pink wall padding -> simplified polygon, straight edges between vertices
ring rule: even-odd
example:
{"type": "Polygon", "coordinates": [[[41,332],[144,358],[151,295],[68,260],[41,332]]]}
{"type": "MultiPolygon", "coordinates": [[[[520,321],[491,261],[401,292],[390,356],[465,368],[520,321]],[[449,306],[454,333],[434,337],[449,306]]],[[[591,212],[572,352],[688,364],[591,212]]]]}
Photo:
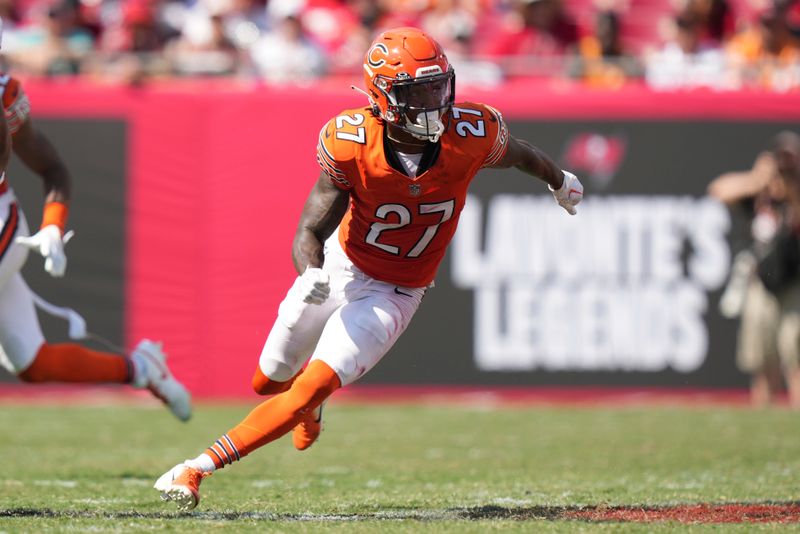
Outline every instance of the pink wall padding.
{"type": "MultiPolygon", "coordinates": [[[[274,89],[225,83],[188,82],[133,88],[96,85],[86,82],[52,82],[28,80],[24,84],[33,104],[34,117],[127,118],[129,126],[128,181],[126,346],[130,347],[142,337],[163,340],[174,371],[198,398],[253,396],[249,385],[262,345],[277,312],[277,306],[294,279],[290,246],[303,202],[319,172],[315,159],[316,138],[323,123],[343,109],[364,104],[364,97],[348,89],[348,82],[325,82],[315,87],[274,89]]],[[[490,103],[511,119],[637,119],[786,120],[800,119],[800,94],[716,93],[701,91],[679,94],[659,94],[635,85],[613,93],[547,84],[510,84],[501,89],[460,94],[458,98],[490,103]]]]}

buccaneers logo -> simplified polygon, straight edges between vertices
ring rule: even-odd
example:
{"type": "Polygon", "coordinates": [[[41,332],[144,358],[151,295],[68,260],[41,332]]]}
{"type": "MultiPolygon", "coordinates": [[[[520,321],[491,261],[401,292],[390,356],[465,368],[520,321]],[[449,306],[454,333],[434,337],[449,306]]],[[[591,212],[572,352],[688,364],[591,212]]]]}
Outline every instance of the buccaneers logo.
{"type": "Polygon", "coordinates": [[[577,134],[567,144],[563,158],[568,168],[574,171],[586,173],[594,186],[602,189],[608,186],[625,157],[626,153],[626,140],[620,136],[608,136],[593,132],[577,134]]]}

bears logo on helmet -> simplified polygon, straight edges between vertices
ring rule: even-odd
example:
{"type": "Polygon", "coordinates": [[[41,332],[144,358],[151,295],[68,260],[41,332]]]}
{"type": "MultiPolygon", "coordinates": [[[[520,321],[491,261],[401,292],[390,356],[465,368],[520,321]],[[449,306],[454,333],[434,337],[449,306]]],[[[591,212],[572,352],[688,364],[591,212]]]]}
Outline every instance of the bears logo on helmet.
{"type": "Polygon", "coordinates": [[[382,66],[386,63],[386,58],[381,56],[388,56],[389,52],[388,49],[384,43],[375,43],[370,49],[367,55],[366,62],[373,68],[378,68],[382,66]]]}

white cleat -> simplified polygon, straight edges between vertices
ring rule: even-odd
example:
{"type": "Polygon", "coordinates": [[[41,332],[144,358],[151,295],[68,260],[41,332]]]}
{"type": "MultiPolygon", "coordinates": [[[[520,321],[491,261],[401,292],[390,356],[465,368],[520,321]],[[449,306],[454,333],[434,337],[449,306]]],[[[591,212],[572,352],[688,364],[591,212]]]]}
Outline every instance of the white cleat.
{"type": "Polygon", "coordinates": [[[182,463],[175,466],[158,478],[153,487],[161,493],[161,500],[175,502],[179,510],[184,511],[189,511],[195,508],[199,502],[200,498],[199,491],[199,485],[204,477],[211,475],[182,463]]]}
{"type": "Polygon", "coordinates": [[[161,344],[144,338],[135,348],[131,357],[134,361],[134,365],[136,369],[136,375],[132,385],[136,387],[149,389],[153,395],[163,401],[175,416],[182,421],[187,421],[191,416],[191,396],[186,388],[174,378],[166,363],[166,357],[161,344]]]}

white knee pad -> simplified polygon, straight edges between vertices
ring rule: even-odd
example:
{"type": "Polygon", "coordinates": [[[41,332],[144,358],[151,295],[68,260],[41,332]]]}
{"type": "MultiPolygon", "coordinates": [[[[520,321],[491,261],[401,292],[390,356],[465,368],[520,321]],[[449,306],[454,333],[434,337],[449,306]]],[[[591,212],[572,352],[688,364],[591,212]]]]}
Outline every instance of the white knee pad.
{"type": "Polygon", "coordinates": [[[343,386],[355,381],[376,365],[392,346],[407,324],[399,307],[388,299],[380,297],[364,299],[348,304],[334,314],[326,326],[312,358],[321,360],[331,367],[338,375],[343,386]]]}
{"type": "Polygon", "coordinates": [[[271,379],[280,382],[288,380],[298,373],[311,355],[329,316],[337,306],[332,298],[322,305],[307,304],[298,298],[294,286],[280,306],[279,316],[275,321],[264,345],[259,360],[259,366],[262,372],[271,379]]]}
{"type": "Polygon", "coordinates": [[[271,380],[278,382],[285,382],[291,379],[297,372],[290,366],[278,360],[269,358],[262,357],[259,361],[259,367],[262,373],[271,380]]]}

